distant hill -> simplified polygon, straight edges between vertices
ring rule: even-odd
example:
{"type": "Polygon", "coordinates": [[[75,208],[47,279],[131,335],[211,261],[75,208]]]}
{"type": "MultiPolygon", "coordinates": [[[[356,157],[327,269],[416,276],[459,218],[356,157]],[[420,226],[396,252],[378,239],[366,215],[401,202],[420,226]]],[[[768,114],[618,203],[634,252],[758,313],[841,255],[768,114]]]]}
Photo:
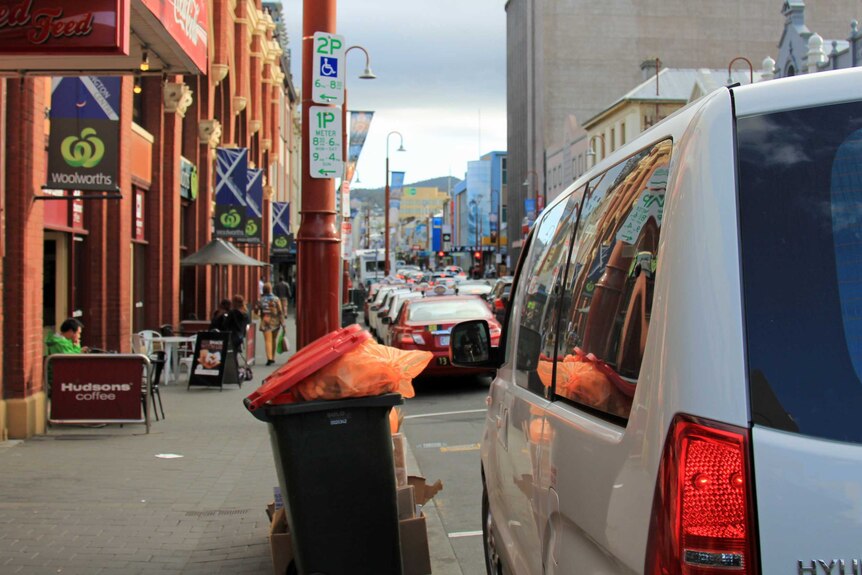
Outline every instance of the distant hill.
{"type": "MultiPolygon", "coordinates": [[[[383,209],[385,192],[385,188],[381,187],[377,188],[351,188],[350,192],[351,196],[351,201],[358,200],[366,207],[370,206],[374,209],[383,209]]],[[[449,176],[443,176],[416,182],[409,183],[405,183],[403,187],[436,187],[442,191],[444,191],[454,188],[461,180],[457,178],[449,176]]]]}

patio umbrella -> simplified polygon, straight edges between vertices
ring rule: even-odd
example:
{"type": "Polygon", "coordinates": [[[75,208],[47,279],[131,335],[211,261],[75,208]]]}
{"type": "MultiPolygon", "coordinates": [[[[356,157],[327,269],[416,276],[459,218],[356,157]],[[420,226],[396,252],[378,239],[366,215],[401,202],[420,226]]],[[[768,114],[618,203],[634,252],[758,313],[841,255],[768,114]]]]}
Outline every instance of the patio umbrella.
{"type": "Polygon", "coordinates": [[[221,266],[235,265],[260,267],[270,265],[244,253],[229,242],[217,238],[212,240],[198,251],[180,260],[180,266],[203,266],[212,265],[216,266],[216,304],[220,300],[221,286],[221,266]]]}

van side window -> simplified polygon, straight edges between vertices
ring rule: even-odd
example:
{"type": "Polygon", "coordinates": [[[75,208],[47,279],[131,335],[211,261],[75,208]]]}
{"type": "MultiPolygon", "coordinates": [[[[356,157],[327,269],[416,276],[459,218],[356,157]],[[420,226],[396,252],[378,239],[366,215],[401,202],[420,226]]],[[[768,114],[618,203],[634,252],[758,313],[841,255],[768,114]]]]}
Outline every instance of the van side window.
{"type": "Polygon", "coordinates": [[[651,310],[659,238],[672,143],[666,140],[629,158],[590,182],[583,206],[568,269],[562,315],[560,344],[557,355],[554,395],[623,419],[628,417],[645,347],[651,310]]]}
{"type": "Polygon", "coordinates": [[[517,347],[515,362],[515,377],[517,384],[545,397],[549,396],[548,390],[552,382],[555,332],[557,328],[559,315],[559,297],[562,289],[561,280],[564,273],[576,222],[575,215],[578,201],[583,194],[575,192],[567,200],[554,205],[538,222],[538,228],[534,230],[531,247],[519,280],[517,300],[522,307],[509,320],[518,324],[517,347]]]}

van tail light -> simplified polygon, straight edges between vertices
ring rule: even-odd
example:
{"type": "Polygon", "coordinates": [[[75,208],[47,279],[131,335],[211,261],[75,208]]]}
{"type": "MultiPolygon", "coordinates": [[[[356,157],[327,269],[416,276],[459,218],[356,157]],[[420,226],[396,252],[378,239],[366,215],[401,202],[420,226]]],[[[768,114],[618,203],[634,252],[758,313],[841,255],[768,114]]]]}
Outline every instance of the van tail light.
{"type": "Polygon", "coordinates": [[[500,311],[504,310],[505,307],[502,299],[500,298],[495,298],[494,303],[496,310],[500,311]]]}
{"type": "Polygon", "coordinates": [[[754,528],[753,483],[752,470],[749,459],[749,435],[748,430],[678,415],[673,420],[666,441],[655,490],[645,572],[652,575],[759,575],[757,554],[756,533],[754,528]]]}
{"type": "Polygon", "coordinates": [[[489,332],[490,330],[490,336],[493,337],[500,336],[501,334],[501,327],[498,325],[491,324],[490,327],[489,332]]]}

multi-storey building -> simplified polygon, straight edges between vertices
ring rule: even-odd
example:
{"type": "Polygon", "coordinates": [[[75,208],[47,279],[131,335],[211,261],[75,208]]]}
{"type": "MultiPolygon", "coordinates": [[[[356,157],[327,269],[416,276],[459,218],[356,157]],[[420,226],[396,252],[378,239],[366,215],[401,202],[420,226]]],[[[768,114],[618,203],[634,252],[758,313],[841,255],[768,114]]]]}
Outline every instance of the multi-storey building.
{"type": "MultiPolygon", "coordinates": [[[[258,0],[189,0],[170,4],[167,0],[94,1],[51,0],[64,6],[64,17],[80,21],[79,33],[46,38],[37,45],[27,45],[33,34],[0,41],[0,69],[7,78],[0,80],[0,201],[3,208],[0,232],[0,265],[2,269],[0,437],[24,438],[45,432],[44,337],[69,316],[84,322],[84,345],[122,352],[130,351],[132,333],[192,318],[208,319],[214,308],[215,276],[210,267],[181,267],[181,260],[207,244],[213,235],[213,190],[216,183],[215,151],[217,147],[248,148],[248,163],[263,169],[268,181],[264,187],[263,222],[269,221],[269,199],[291,190],[283,125],[296,98],[282,64],[283,48],[274,37],[275,25],[258,0]],[[55,147],[55,137],[75,114],[73,105],[88,106],[110,126],[110,136],[77,130],[55,147]],[[68,183],[85,188],[97,181],[55,171],[65,158],[66,166],[86,161],[111,163],[108,188],[75,190],[68,183]],[[88,24],[97,8],[101,25],[112,18],[114,34],[102,35],[88,24]]],[[[239,293],[255,300],[259,270],[236,267],[221,282],[221,295],[239,293]]],[[[268,262],[269,230],[265,225],[260,243],[241,246],[248,255],[268,262]]],[[[34,0],[21,6],[44,7],[50,0],[34,0]]],[[[16,24],[4,19],[0,27],[16,24]]],[[[26,28],[26,18],[16,23],[26,28]]]]}
{"type": "MultiPolygon", "coordinates": [[[[595,115],[642,80],[641,62],[659,59],[666,67],[726,69],[735,58],[745,57],[757,67],[764,57],[774,53],[787,8],[804,4],[799,0],[645,0],[638,2],[611,0],[597,3],[580,0],[537,2],[531,0],[508,0],[505,8],[507,12],[507,101],[509,170],[512,181],[523,181],[533,169],[539,176],[538,188],[546,193],[545,154],[565,147],[567,138],[577,136],[569,126],[595,115]]],[[[848,16],[862,12],[862,0],[820,0],[809,3],[806,16],[811,26],[826,38],[846,38],[848,33],[848,16]]],[[[524,204],[528,191],[523,187],[510,186],[508,206],[509,221],[520,221],[524,216],[524,204]]],[[[508,234],[513,259],[520,248],[521,234],[508,234]]]]}

